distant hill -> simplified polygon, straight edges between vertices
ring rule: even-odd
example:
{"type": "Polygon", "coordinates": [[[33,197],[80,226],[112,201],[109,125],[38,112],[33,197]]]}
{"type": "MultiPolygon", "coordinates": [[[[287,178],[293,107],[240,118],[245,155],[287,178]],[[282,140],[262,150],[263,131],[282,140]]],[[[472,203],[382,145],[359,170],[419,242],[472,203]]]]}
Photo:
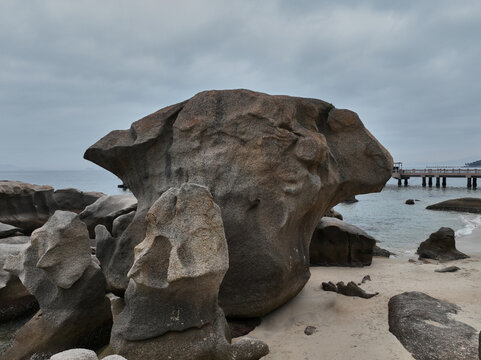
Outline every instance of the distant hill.
{"type": "Polygon", "coordinates": [[[474,162],[468,163],[464,164],[468,167],[481,167],[481,160],[479,160],[474,162]]]}

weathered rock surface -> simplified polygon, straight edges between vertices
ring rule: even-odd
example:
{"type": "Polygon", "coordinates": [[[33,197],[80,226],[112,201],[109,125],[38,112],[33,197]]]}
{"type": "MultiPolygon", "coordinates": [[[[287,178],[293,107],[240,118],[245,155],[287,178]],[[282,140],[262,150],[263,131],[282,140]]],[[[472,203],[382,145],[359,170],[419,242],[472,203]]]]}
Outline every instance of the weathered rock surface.
{"type": "Polygon", "coordinates": [[[453,229],[445,227],[441,227],[437,232],[431,234],[429,238],[420,244],[417,251],[420,259],[424,258],[447,261],[468,258],[467,255],[457,250],[455,246],[455,233],[453,229]]]}
{"type": "Polygon", "coordinates": [[[0,222],[8,224],[22,229],[29,235],[33,230],[42,226],[53,212],[51,209],[55,208],[55,203],[53,197],[53,188],[49,186],[44,186],[34,185],[18,181],[0,181],[0,222]]]}
{"type": "Polygon", "coordinates": [[[98,360],[98,358],[95,352],[91,350],[85,349],[73,349],[65,351],[56,354],[51,357],[50,360],[98,360]]]}
{"type": "Polygon", "coordinates": [[[124,195],[113,195],[101,197],[95,202],[84,209],[79,215],[81,220],[86,224],[89,231],[89,236],[93,239],[95,236],[95,227],[100,224],[105,226],[109,232],[112,232],[113,221],[118,217],[136,210],[137,206],[137,199],[132,194],[126,194],[124,195]]]}
{"type": "Polygon", "coordinates": [[[81,212],[88,206],[92,204],[102,197],[106,196],[105,194],[98,192],[85,192],[72,188],[68,188],[64,189],[59,189],[54,191],[53,198],[56,204],[56,209],[60,210],[71,211],[77,213],[81,212]]]}
{"type": "Polygon", "coordinates": [[[239,346],[230,344],[227,323],[217,301],[220,284],[228,268],[228,254],[220,210],[206,187],[194,184],[185,184],[178,188],[169,189],[153,204],[146,217],[147,225],[146,237],[135,249],[135,261],[129,273],[130,282],[125,295],[125,309],[115,318],[111,339],[111,346],[115,352],[131,360],[155,358],[160,360],[167,359],[259,359],[248,355],[260,345],[267,349],[267,345],[257,341],[250,347],[242,343],[243,352],[239,353],[239,346]]]}
{"type": "Polygon", "coordinates": [[[95,347],[107,341],[111,323],[110,302],[105,296],[105,280],[98,264],[90,254],[89,238],[86,226],[74,213],[57,210],[44,226],[32,233],[31,241],[25,249],[17,255],[8,257],[3,268],[19,278],[27,289],[39,301],[40,311],[16,333],[15,340],[9,349],[0,356],[1,360],[18,360],[27,358],[33,354],[54,353],[77,347],[95,347]]]}
{"type": "Polygon", "coordinates": [[[35,312],[38,308],[38,304],[36,300],[23,285],[17,276],[16,276],[2,269],[7,258],[11,255],[17,255],[27,247],[27,243],[30,241],[30,237],[24,236],[18,236],[14,237],[0,239],[0,323],[12,320],[28,313],[35,312]]]}
{"type": "Polygon", "coordinates": [[[452,319],[452,315],[456,314],[460,309],[457,305],[431,297],[421,292],[405,292],[391,298],[389,302],[389,329],[416,360],[478,360],[478,332],[470,326],[461,322],[452,319]]]}
{"type": "Polygon", "coordinates": [[[2,223],[0,221],[0,238],[13,237],[11,236],[18,235],[22,235],[22,229],[19,228],[11,225],[2,223]]]}
{"type": "Polygon", "coordinates": [[[353,225],[344,222],[335,218],[323,217],[314,231],[310,245],[310,261],[311,265],[331,266],[365,266],[370,265],[372,261],[373,251],[376,241],[366,233],[353,225]]]}
{"type": "Polygon", "coordinates": [[[134,220],[121,237],[109,263],[108,280],[114,288],[125,289],[128,283],[126,275],[133,262],[133,248],[143,239],[145,232],[145,216],[154,201],[167,189],[191,182],[207,186],[221,208],[229,251],[230,266],[220,290],[220,303],[227,314],[234,316],[258,316],[266,314],[286,302],[300,291],[310,276],[308,249],[312,233],[320,217],[336,204],[356,194],[379,191],[391,175],[392,157],[365,128],[355,112],[336,109],[330,104],[319,100],[281,96],[271,96],[246,90],[205,91],[184,102],[167,107],[132,124],[130,130],[113,131],[88,149],[84,157],[114,173],[128,186],[139,201],[139,207],[134,220]]]}
{"type": "Polygon", "coordinates": [[[481,198],[460,198],[458,199],[454,199],[445,201],[428,206],[427,205],[427,209],[434,210],[458,211],[462,212],[481,213],[481,198]]]}

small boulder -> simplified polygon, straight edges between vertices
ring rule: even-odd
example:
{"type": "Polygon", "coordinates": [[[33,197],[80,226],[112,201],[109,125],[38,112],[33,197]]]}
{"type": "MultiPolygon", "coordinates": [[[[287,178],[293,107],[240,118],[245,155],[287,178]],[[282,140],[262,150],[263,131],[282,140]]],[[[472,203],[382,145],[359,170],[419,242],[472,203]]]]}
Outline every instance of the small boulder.
{"type": "Polygon", "coordinates": [[[391,255],[395,255],[395,254],[387,250],[382,248],[377,245],[375,245],[373,249],[373,256],[380,257],[385,257],[389,258],[391,255]]]}
{"type": "Polygon", "coordinates": [[[359,201],[355,196],[351,196],[353,197],[350,197],[343,201],[343,203],[347,204],[351,204],[355,203],[359,201]]]}
{"type": "Polygon", "coordinates": [[[330,266],[366,266],[371,264],[375,244],[376,240],[360,229],[354,226],[335,218],[323,217],[315,229],[312,237],[309,250],[311,265],[330,266]]]}
{"type": "Polygon", "coordinates": [[[0,238],[4,238],[9,237],[16,235],[22,235],[23,230],[17,227],[7,224],[1,223],[0,221],[0,238]]]}
{"type": "Polygon", "coordinates": [[[315,333],[316,331],[317,333],[317,328],[313,326],[307,326],[304,331],[305,335],[308,335],[309,336],[315,333]]]}
{"type": "Polygon", "coordinates": [[[463,259],[468,258],[467,255],[457,250],[455,246],[455,233],[453,229],[446,227],[442,227],[436,232],[431,234],[429,238],[420,244],[417,250],[420,259],[425,258],[445,261],[463,259]]]}
{"type": "Polygon", "coordinates": [[[439,269],[436,269],[435,272],[443,273],[450,272],[455,272],[459,270],[460,270],[460,268],[456,266],[451,266],[443,268],[439,269]]]}
{"type": "Polygon", "coordinates": [[[467,324],[454,320],[453,317],[460,309],[457,305],[437,299],[420,292],[406,292],[390,298],[388,306],[389,310],[389,330],[417,360],[478,360],[478,332],[467,324]]]}
{"type": "Polygon", "coordinates": [[[413,199],[409,199],[405,201],[405,204],[409,205],[413,205],[415,204],[415,200],[413,199]]]}
{"type": "Polygon", "coordinates": [[[91,350],[85,349],[73,349],[65,351],[56,354],[51,357],[50,360],[98,360],[98,358],[95,352],[91,350]]]}
{"type": "Polygon", "coordinates": [[[112,232],[113,221],[118,217],[136,210],[137,206],[137,201],[134,195],[128,194],[123,195],[113,195],[101,197],[95,202],[84,209],[79,215],[81,220],[86,224],[89,231],[89,236],[93,239],[95,236],[95,227],[100,224],[105,226],[110,233],[112,232]]]}
{"type": "Polygon", "coordinates": [[[59,189],[54,191],[53,198],[56,204],[56,208],[59,210],[71,211],[77,213],[81,212],[88,206],[92,204],[100,198],[106,196],[105,194],[98,192],[85,192],[72,188],[68,188],[64,189],[59,189]]]}
{"type": "Polygon", "coordinates": [[[324,215],[324,217],[331,217],[336,218],[340,220],[343,220],[343,215],[333,209],[329,209],[324,215]]]}

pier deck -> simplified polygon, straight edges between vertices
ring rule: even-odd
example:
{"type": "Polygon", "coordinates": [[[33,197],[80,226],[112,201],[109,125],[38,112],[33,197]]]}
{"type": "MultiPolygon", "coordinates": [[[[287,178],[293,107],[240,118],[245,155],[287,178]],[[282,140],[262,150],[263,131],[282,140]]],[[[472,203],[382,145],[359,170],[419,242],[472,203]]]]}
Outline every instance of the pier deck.
{"type": "Polygon", "coordinates": [[[428,186],[433,187],[433,178],[435,179],[436,187],[446,187],[446,178],[467,178],[467,187],[475,189],[477,188],[477,178],[481,178],[481,169],[477,168],[436,168],[414,169],[402,169],[402,163],[395,163],[392,173],[392,178],[398,179],[398,185],[401,186],[403,181],[406,187],[408,184],[408,180],[412,177],[418,177],[422,178],[422,186],[424,187],[428,186]]]}

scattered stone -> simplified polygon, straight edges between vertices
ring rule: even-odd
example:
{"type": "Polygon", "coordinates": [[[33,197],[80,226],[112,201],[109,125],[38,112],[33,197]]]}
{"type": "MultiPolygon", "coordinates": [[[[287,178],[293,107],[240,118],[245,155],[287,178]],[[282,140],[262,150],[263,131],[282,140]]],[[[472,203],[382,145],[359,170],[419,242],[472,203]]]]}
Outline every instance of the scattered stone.
{"type": "Polygon", "coordinates": [[[367,276],[364,276],[361,282],[361,284],[363,284],[368,281],[371,281],[371,279],[370,275],[365,275],[367,276]]]}
{"type": "Polygon", "coordinates": [[[382,248],[377,245],[375,245],[373,249],[373,256],[380,257],[385,257],[389,258],[391,255],[395,255],[395,254],[387,250],[382,248]]]}
{"type": "Polygon", "coordinates": [[[313,326],[307,326],[304,331],[305,334],[309,336],[315,333],[316,331],[317,333],[317,328],[313,326]]]}
{"type": "Polygon", "coordinates": [[[413,205],[415,204],[415,200],[413,199],[409,199],[405,201],[405,204],[409,205],[413,205]]]}
{"type": "Polygon", "coordinates": [[[367,293],[362,289],[355,283],[351,281],[346,285],[342,281],[335,284],[329,281],[328,283],[324,282],[322,284],[322,289],[325,291],[330,291],[338,293],[343,295],[363,298],[368,299],[375,296],[379,294],[378,292],[371,294],[367,293]]]}
{"type": "Polygon", "coordinates": [[[224,315],[217,302],[219,287],[228,268],[228,252],[224,232],[220,208],[215,204],[211,195],[206,187],[194,184],[185,184],[178,188],[172,188],[162,194],[146,215],[147,228],[145,240],[135,247],[135,261],[129,273],[130,282],[125,295],[125,308],[115,319],[110,344],[114,352],[131,360],[146,359],[240,359],[258,359],[268,353],[267,345],[257,340],[230,344],[226,334],[228,327],[224,315]],[[264,350],[261,356],[251,356],[260,349],[264,350]]]}
{"type": "Polygon", "coordinates": [[[52,214],[55,207],[55,202],[53,198],[53,188],[49,186],[44,186],[34,185],[18,181],[8,181],[4,180],[0,182],[0,222],[14,226],[23,229],[26,234],[30,234],[33,230],[42,226],[52,214]]]}
{"type": "Polygon", "coordinates": [[[78,213],[82,212],[86,207],[92,204],[102,197],[106,196],[105,194],[98,192],[85,192],[72,188],[68,188],[64,189],[59,189],[54,191],[53,198],[56,204],[56,209],[78,213]]]}
{"type": "Polygon", "coordinates": [[[311,265],[330,266],[366,266],[372,263],[373,250],[376,240],[360,229],[352,225],[335,218],[323,217],[313,233],[309,252],[311,265]]]}
{"type": "Polygon", "coordinates": [[[427,205],[427,209],[434,210],[455,211],[477,213],[481,213],[481,198],[460,198],[458,199],[454,199],[445,201],[428,206],[427,205]]]}
{"type": "Polygon", "coordinates": [[[436,269],[435,272],[443,273],[450,272],[455,272],[459,270],[460,270],[460,268],[456,266],[451,266],[440,269],[436,269]]]}
{"type": "Polygon", "coordinates": [[[7,224],[1,223],[0,221],[0,238],[3,238],[15,236],[21,236],[23,231],[23,230],[17,227],[7,224]]]}
{"type": "Polygon", "coordinates": [[[113,195],[101,197],[95,202],[84,209],[79,215],[81,220],[86,224],[89,231],[89,236],[93,239],[95,236],[95,227],[100,224],[105,226],[110,233],[112,232],[113,221],[118,217],[136,210],[137,206],[137,201],[134,195],[128,194],[123,195],[113,195]]]}
{"type": "Polygon", "coordinates": [[[392,158],[364,127],[356,113],[346,110],[335,109],[332,105],[320,100],[267,95],[246,90],[205,91],[184,102],[164,108],[132,124],[129,130],[113,131],[88,149],[84,157],[116,174],[138,199],[139,205],[134,220],[120,238],[109,262],[108,281],[120,291],[128,286],[127,274],[134,260],[133,248],[145,237],[145,215],[155,200],[168,189],[190,181],[208,187],[222,212],[229,251],[229,269],[222,283],[219,296],[221,306],[229,317],[252,317],[263,316],[297,295],[309,278],[309,242],[319,218],[329,209],[348,197],[361,193],[380,191],[392,173],[392,158]]]}
{"type": "Polygon", "coordinates": [[[391,298],[388,305],[389,311],[389,330],[417,360],[478,360],[478,332],[470,326],[461,322],[452,319],[452,315],[456,314],[460,309],[457,305],[431,297],[421,292],[405,292],[391,298]]]}
{"type": "Polygon", "coordinates": [[[457,250],[455,246],[455,233],[453,229],[446,227],[442,227],[436,232],[431,234],[429,238],[420,244],[417,251],[420,259],[424,258],[447,261],[452,260],[464,259],[470,257],[465,254],[457,250]]]}
{"type": "Polygon", "coordinates": [[[343,220],[343,215],[333,209],[329,209],[324,215],[324,217],[331,217],[336,218],[340,220],[343,220]]]}
{"type": "Polygon", "coordinates": [[[54,353],[77,347],[95,348],[108,342],[111,324],[111,315],[109,299],[105,297],[105,280],[99,265],[90,254],[89,238],[86,226],[74,212],[57,211],[41,228],[33,232],[29,245],[17,255],[10,255],[4,264],[4,269],[16,275],[31,294],[38,300],[40,311],[18,331],[12,344],[5,353],[0,356],[0,360],[19,360],[27,358],[33,354],[54,353]]]}
{"type": "Polygon", "coordinates": [[[98,358],[95,352],[91,350],[85,349],[73,349],[65,351],[56,354],[51,357],[50,360],[98,360],[98,358]]]}

